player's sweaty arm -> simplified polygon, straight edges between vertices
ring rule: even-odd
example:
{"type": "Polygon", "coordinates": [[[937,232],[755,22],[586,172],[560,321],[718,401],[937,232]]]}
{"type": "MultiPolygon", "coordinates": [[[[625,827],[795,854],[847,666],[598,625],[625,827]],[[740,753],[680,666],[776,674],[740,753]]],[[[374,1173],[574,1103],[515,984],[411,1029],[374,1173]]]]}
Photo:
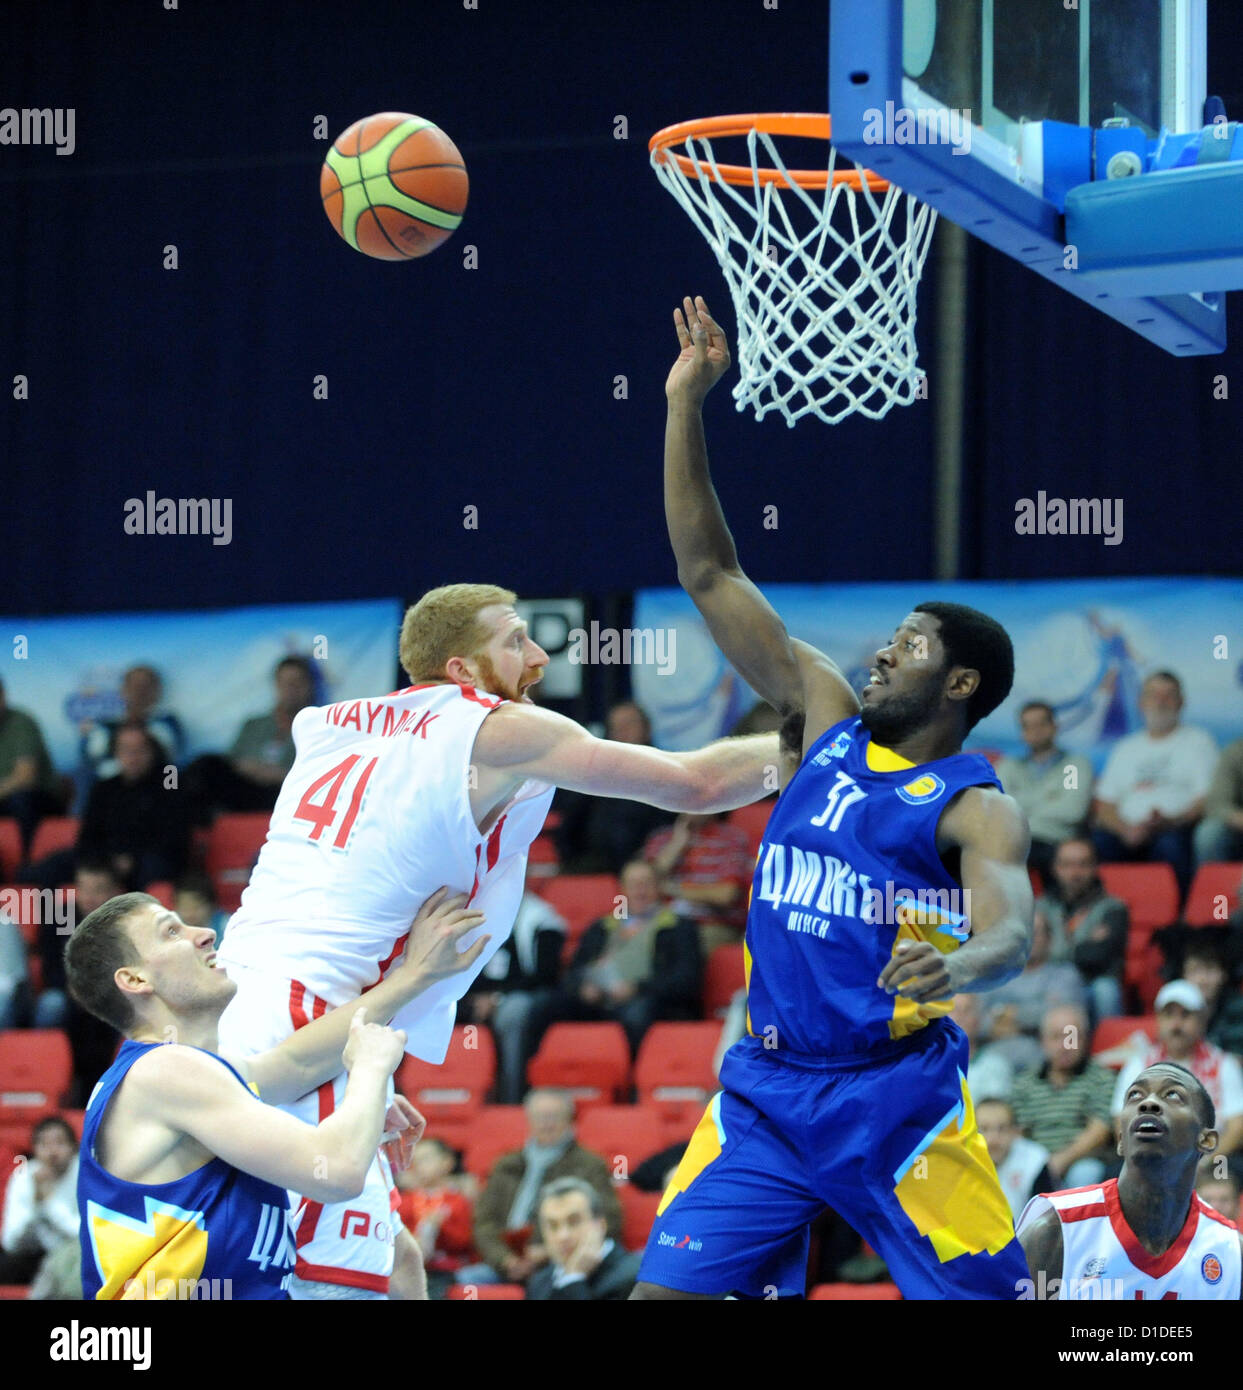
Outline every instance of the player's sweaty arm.
{"type": "Polygon", "coordinates": [[[584,793],[638,800],[669,810],[699,812],[730,810],[757,800],[776,787],[778,745],[776,733],[724,739],[691,752],[668,752],[651,747],[598,739],[569,718],[536,706],[508,702],[487,716],[476,737],[472,762],[490,774],[489,784],[499,776],[515,784],[528,776],[584,793]]]}
{"type": "Polygon", "coordinates": [[[1056,1300],[1062,1276],[1064,1247],[1060,1221],[1056,1212],[1050,1210],[1029,1226],[1018,1237],[1026,1258],[1030,1276],[1035,1286],[1035,1297],[1047,1300],[1056,1300]]]}
{"type": "Polygon", "coordinates": [[[666,521],[677,564],[679,581],[696,605],[718,646],[743,679],[784,717],[806,710],[809,743],[830,725],[858,711],[858,701],[842,673],[828,658],[808,647],[801,661],[781,619],[739,565],[737,553],[710,477],[701,409],[705,396],[731,363],[727,339],[700,296],[693,303],[688,297],[674,316],[681,352],[668,376],[664,479],[666,521]]]}
{"type": "Polygon", "coordinates": [[[461,939],[484,923],[484,913],[466,907],[467,894],[448,895],[448,888],[441,888],[424,902],[414,920],[403,959],[372,989],[332,1010],[269,1051],[247,1059],[229,1058],[245,1078],[256,1086],[262,1099],[272,1105],[293,1102],[341,1073],[341,1057],[355,1013],[361,1008],[365,1022],[387,1024],[403,1006],[435,983],[472,966],[491,938],[484,934],[466,950],[458,950],[461,939]]]}
{"type": "Polygon", "coordinates": [[[962,792],[941,816],[937,831],[938,850],[960,849],[961,882],[968,895],[971,938],[950,955],[943,955],[933,944],[902,942],[877,981],[883,989],[921,1003],[963,992],[975,992],[999,986],[1021,973],[1030,950],[1034,901],[1026,865],[1030,839],[1025,818],[1014,799],[992,787],[971,787],[962,792]]]}
{"type": "Polygon", "coordinates": [[[171,1044],[155,1048],[135,1064],[127,1081],[127,1120],[134,1124],[156,1124],[178,1136],[187,1135],[230,1165],[319,1202],[345,1201],[359,1194],[382,1137],[388,1079],[403,1056],[405,1033],[363,1022],[361,1008],[351,1022],[343,1064],[349,1075],[344,1097],[336,1112],[314,1127],[262,1102],[241,1086],[218,1060],[197,1049],[171,1044]]]}

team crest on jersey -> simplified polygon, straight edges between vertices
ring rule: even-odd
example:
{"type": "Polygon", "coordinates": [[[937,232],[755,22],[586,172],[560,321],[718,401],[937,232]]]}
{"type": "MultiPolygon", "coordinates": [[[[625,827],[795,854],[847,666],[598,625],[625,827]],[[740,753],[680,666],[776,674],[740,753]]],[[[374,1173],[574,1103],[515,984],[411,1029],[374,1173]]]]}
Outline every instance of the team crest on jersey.
{"type": "Polygon", "coordinates": [[[919,805],[933,801],[943,794],[946,788],[945,782],[934,774],[928,773],[897,789],[898,796],[910,805],[919,805]]]}
{"type": "Polygon", "coordinates": [[[1088,1261],[1080,1278],[1085,1280],[1099,1278],[1105,1271],[1108,1261],[1103,1257],[1096,1257],[1088,1261]]]}
{"type": "Polygon", "coordinates": [[[1201,1273],[1206,1282],[1211,1285],[1216,1285],[1222,1279],[1222,1264],[1219,1258],[1212,1252],[1204,1256],[1201,1265],[1201,1273]]]}
{"type": "Polygon", "coordinates": [[[842,730],[834,739],[827,749],[821,751],[813,760],[814,764],[824,767],[830,760],[843,758],[851,745],[852,740],[848,731],[842,730]]]}

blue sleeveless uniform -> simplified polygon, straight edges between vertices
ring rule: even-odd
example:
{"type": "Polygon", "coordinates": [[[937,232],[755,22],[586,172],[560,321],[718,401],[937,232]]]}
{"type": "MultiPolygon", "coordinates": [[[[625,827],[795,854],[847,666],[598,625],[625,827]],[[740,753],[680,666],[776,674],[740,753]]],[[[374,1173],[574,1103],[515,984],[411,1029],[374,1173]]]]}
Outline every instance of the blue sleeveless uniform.
{"type": "MultiPolygon", "coordinates": [[[[97,1134],[110,1100],[132,1065],[158,1044],[127,1041],[90,1096],[84,1123],[78,1186],[84,1298],[93,1300],[212,1298],[242,1300],[284,1299],[296,1254],[286,1189],[238,1170],[218,1157],[183,1178],[160,1184],[138,1184],[115,1177],[103,1169],[94,1156],[97,1134]]],[[[227,1061],[208,1052],[245,1087],[247,1083],[227,1061]]]]}
{"type": "Polygon", "coordinates": [[[713,1098],[659,1207],[639,1279],[693,1293],[738,1293],[751,1298],[803,1295],[810,1221],[830,1205],[879,1252],[906,1298],[1017,1298],[1026,1269],[1006,1201],[976,1122],[966,1080],[968,1043],[948,1014],[951,999],[918,1005],[882,990],[875,983],[901,940],[928,941],[949,955],[970,936],[968,896],[942,863],[935,844],[938,819],[951,800],[968,786],[1001,786],[986,759],[961,753],[916,767],[871,743],[861,720],[854,716],[829,728],[809,752],[773,809],[758,856],[746,929],[747,1035],[727,1053],[720,1072],[723,1091],[713,1098]]]}

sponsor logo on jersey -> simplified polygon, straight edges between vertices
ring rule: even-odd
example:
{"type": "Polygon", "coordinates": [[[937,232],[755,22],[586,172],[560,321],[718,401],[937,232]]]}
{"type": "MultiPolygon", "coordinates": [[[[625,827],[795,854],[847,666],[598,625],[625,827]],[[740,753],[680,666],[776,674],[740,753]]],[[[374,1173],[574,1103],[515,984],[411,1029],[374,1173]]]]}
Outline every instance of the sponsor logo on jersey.
{"type": "Polygon", "coordinates": [[[924,804],[935,800],[943,794],[946,788],[945,782],[935,774],[927,773],[897,789],[897,795],[907,803],[913,805],[924,804]]]}
{"type": "Polygon", "coordinates": [[[1105,1271],[1107,1264],[1106,1258],[1098,1256],[1088,1261],[1082,1273],[1081,1278],[1086,1280],[1100,1277],[1105,1271]]]}
{"type": "Polygon", "coordinates": [[[662,1231],[658,1235],[658,1245],[678,1250],[686,1249],[692,1252],[700,1252],[704,1246],[702,1240],[693,1238],[688,1234],[679,1239],[675,1236],[662,1231]]]}
{"type": "Polygon", "coordinates": [[[1201,1265],[1201,1273],[1206,1282],[1211,1285],[1217,1284],[1222,1278],[1223,1269],[1221,1261],[1215,1253],[1209,1253],[1204,1256],[1201,1265]]]}

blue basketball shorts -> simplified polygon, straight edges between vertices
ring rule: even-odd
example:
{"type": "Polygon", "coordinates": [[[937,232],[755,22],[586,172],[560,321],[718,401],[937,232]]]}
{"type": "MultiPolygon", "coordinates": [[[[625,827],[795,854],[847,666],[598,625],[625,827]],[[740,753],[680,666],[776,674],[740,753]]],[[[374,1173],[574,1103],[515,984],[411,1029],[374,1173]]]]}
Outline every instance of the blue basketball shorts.
{"type": "Polygon", "coordinates": [[[906,1299],[1016,1299],[1028,1273],[1007,1202],[976,1121],[966,1081],[967,1042],[958,1026],[939,1020],[920,1033],[860,1058],[818,1059],[765,1049],[760,1038],[745,1037],[727,1053],[719,1076],[724,1089],[712,1099],[662,1200],[638,1280],[687,1292],[760,1298],[801,1297],[805,1291],[810,1222],[827,1206],[841,1215],[882,1257],[906,1299]]]}

